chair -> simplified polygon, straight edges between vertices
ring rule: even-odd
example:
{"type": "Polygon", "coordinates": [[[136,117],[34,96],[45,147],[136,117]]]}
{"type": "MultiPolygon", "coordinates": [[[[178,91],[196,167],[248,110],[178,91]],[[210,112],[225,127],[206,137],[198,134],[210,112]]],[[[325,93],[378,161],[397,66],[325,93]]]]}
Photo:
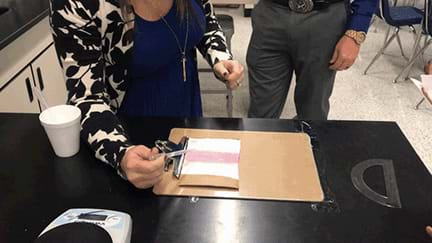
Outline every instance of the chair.
{"type": "MultiPolygon", "coordinates": [[[[429,0],[425,0],[424,21],[423,19],[422,28],[422,33],[425,37],[425,43],[423,47],[418,50],[414,48],[414,52],[410,59],[404,68],[395,79],[395,82],[399,80],[399,78],[403,76],[402,75],[406,73],[404,80],[407,80],[409,75],[409,71],[411,70],[413,64],[417,59],[426,49],[431,43],[432,27],[432,21],[430,16],[432,13],[430,13],[431,9],[430,8],[430,4],[429,0]]],[[[416,39],[416,44],[419,45],[422,35],[418,35],[416,39]]]]}
{"type": "MultiPolygon", "coordinates": [[[[425,38],[425,44],[422,48],[418,48],[414,49],[414,52],[404,69],[401,72],[395,80],[395,82],[405,73],[407,73],[404,80],[408,79],[409,73],[413,64],[417,59],[429,46],[432,42],[432,9],[430,5],[430,1],[429,0],[425,0],[424,21],[423,19],[422,30],[424,35],[426,35],[425,38]]],[[[426,100],[426,98],[422,98],[417,104],[415,107],[416,111],[422,103],[426,100]]],[[[417,45],[419,44],[422,36],[420,34],[416,40],[417,45]]]]}
{"type": "MultiPolygon", "coordinates": [[[[376,23],[378,19],[382,19],[381,15],[381,11],[379,5],[378,5],[371,19],[370,26],[371,27],[375,24],[375,28],[372,31],[375,33],[379,32],[378,31],[378,27],[375,23],[376,23]]],[[[403,6],[415,6],[416,0],[402,0],[402,4],[399,5],[403,6]]],[[[386,42],[390,33],[391,26],[388,26],[387,30],[386,28],[386,33],[383,45],[386,42]]],[[[393,2],[393,6],[397,6],[399,3],[399,1],[398,0],[394,0],[393,2]]]]}
{"type": "MultiPolygon", "coordinates": [[[[372,17],[370,24],[371,27],[378,19],[383,19],[381,13],[380,6],[378,5],[373,16],[372,17]]],[[[385,37],[383,40],[383,45],[385,45],[387,41],[390,34],[390,32],[393,26],[387,25],[385,33],[385,37]]],[[[398,45],[401,52],[401,55],[406,59],[408,59],[405,54],[403,50],[403,48],[401,44],[400,38],[398,38],[398,45]]],[[[377,33],[378,31],[378,27],[376,24],[375,27],[374,32],[377,33]]],[[[397,0],[395,0],[393,4],[393,6],[396,6],[397,4],[397,0]]],[[[415,32],[415,29],[414,30],[415,32]]]]}
{"type": "MultiPolygon", "coordinates": [[[[231,49],[231,40],[234,33],[234,21],[232,17],[229,15],[221,14],[216,16],[223,30],[226,37],[227,46],[230,51],[231,49]]],[[[226,105],[227,115],[228,117],[232,117],[233,109],[233,95],[231,90],[225,86],[225,88],[223,89],[213,89],[201,90],[202,95],[203,94],[225,94],[226,96],[226,105]]],[[[209,72],[213,73],[213,70],[209,68],[201,68],[197,70],[200,72],[209,72]]]]}
{"type": "MultiPolygon", "coordinates": [[[[421,24],[423,16],[423,11],[415,7],[409,6],[390,6],[389,0],[380,0],[379,5],[379,10],[378,14],[389,26],[394,27],[394,31],[392,35],[388,39],[386,38],[384,46],[380,49],[365,70],[364,73],[366,75],[368,70],[374,63],[384,52],[391,42],[396,38],[399,46],[401,49],[402,56],[406,57],[403,51],[399,34],[401,27],[409,26],[413,31],[413,33],[417,35],[414,26],[415,25],[421,24]]],[[[418,42],[414,49],[417,50],[418,42]]]]}
{"type": "Polygon", "coordinates": [[[425,101],[426,101],[426,98],[422,98],[416,105],[414,109],[417,110],[418,110],[421,104],[425,101]]]}

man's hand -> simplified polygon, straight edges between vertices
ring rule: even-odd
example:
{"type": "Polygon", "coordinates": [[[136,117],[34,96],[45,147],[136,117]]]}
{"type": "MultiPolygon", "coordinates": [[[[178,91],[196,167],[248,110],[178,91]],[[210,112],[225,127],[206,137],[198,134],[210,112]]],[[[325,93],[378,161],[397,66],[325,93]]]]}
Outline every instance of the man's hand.
{"type": "Polygon", "coordinates": [[[244,76],[244,68],[238,61],[232,60],[223,60],[218,62],[218,63],[214,65],[213,69],[216,75],[221,79],[226,81],[226,84],[229,89],[234,89],[238,87],[241,83],[244,76]]]}
{"type": "Polygon", "coordinates": [[[122,159],[120,166],[125,173],[128,180],[136,187],[140,189],[145,189],[151,187],[156,184],[162,179],[164,163],[164,155],[154,160],[149,160],[150,156],[158,153],[157,148],[150,149],[142,145],[133,147],[127,151],[122,159]]]}
{"type": "Polygon", "coordinates": [[[358,55],[360,48],[360,46],[351,38],[347,36],[343,36],[339,41],[336,46],[331,60],[330,61],[330,67],[328,68],[338,71],[345,70],[351,67],[355,61],[358,55]]]}

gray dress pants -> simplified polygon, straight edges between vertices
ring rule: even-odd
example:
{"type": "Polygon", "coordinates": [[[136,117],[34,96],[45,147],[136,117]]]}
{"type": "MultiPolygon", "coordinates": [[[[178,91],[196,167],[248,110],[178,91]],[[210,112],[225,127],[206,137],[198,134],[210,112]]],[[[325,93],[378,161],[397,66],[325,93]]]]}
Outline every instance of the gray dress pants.
{"type": "Polygon", "coordinates": [[[294,100],[298,119],[317,120],[326,120],[329,112],[329,101],[332,91],[336,72],[328,68],[335,47],[338,41],[344,33],[347,19],[347,13],[344,1],[332,4],[325,10],[316,10],[306,14],[296,13],[283,6],[268,0],[261,0],[254,9],[252,13],[252,23],[253,31],[247,53],[247,61],[249,72],[250,99],[249,118],[279,118],[282,113],[294,71],[296,78],[294,100]]]}

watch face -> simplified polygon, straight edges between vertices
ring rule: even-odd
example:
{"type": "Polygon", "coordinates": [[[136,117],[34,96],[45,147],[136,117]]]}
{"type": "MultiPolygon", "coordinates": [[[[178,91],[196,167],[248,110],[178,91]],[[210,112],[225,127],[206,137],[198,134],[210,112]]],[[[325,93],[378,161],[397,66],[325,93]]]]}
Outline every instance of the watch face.
{"type": "Polygon", "coordinates": [[[357,39],[359,43],[363,43],[365,41],[366,35],[365,34],[360,32],[360,33],[357,34],[357,39]]]}

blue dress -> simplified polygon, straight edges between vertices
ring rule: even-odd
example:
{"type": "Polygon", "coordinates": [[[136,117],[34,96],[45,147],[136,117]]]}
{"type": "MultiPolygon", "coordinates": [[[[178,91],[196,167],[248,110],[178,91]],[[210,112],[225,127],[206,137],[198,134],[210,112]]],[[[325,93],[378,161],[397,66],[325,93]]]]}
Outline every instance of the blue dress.
{"type": "MultiPolygon", "coordinates": [[[[182,56],[175,37],[163,20],[154,21],[147,21],[136,15],[135,26],[134,46],[132,60],[129,68],[130,76],[128,87],[122,104],[119,111],[122,114],[144,116],[173,117],[202,117],[202,109],[196,59],[196,51],[195,47],[203,37],[205,28],[205,18],[202,7],[198,5],[197,1],[191,1],[194,11],[189,13],[189,34],[186,51],[186,60],[187,80],[183,81],[183,73],[182,56]]],[[[183,50],[186,32],[186,15],[182,22],[177,15],[177,9],[175,3],[164,18],[175,32],[183,50]]]]}

